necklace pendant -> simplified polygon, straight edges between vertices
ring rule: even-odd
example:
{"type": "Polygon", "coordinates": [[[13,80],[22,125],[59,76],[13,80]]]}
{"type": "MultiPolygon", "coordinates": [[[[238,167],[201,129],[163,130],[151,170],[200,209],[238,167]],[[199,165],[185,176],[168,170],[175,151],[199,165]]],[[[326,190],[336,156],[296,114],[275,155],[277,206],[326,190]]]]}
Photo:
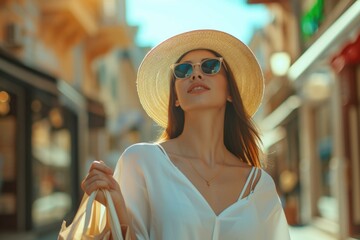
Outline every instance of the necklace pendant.
{"type": "Polygon", "coordinates": [[[207,186],[210,186],[210,182],[208,181],[206,181],[207,186]]]}

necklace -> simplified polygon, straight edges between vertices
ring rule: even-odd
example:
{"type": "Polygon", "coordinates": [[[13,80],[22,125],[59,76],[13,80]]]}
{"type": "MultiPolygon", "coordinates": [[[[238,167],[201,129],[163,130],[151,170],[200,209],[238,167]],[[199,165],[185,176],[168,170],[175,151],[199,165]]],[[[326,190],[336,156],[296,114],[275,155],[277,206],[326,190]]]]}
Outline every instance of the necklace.
{"type": "Polygon", "coordinates": [[[222,171],[224,167],[224,164],[222,164],[220,169],[214,176],[209,179],[207,179],[204,177],[202,175],[195,167],[189,159],[187,158],[188,161],[193,170],[197,173],[197,175],[205,181],[208,187],[210,187],[211,182],[217,178],[220,174],[222,171]]]}

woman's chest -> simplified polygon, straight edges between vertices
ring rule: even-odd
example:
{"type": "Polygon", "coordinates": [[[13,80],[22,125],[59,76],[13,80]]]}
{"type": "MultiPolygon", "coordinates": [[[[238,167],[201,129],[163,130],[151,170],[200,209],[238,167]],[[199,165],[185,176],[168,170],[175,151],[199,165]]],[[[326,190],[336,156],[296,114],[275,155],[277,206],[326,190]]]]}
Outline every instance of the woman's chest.
{"type": "Polygon", "coordinates": [[[186,176],[184,172],[180,171],[160,171],[160,174],[148,178],[146,183],[148,191],[150,207],[152,212],[160,217],[163,221],[174,220],[174,216],[180,221],[191,219],[200,223],[205,219],[220,216],[225,212],[232,217],[239,215],[247,214],[255,209],[249,207],[249,200],[247,197],[239,199],[240,192],[242,189],[242,185],[232,185],[229,183],[223,184],[220,182],[209,186],[200,179],[191,179],[193,176],[186,176]]]}
{"type": "MultiPolygon", "coordinates": [[[[246,239],[256,239],[257,230],[260,225],[256,208],[249,200],[245,199],[236,202],[225,208],[224,210],[217,214],[205,200],[191,189],[181,185],[176,188],[170,188],[165,192],[159,192],[151,201],[151,221],[154,226],[160,226],[165,229],[176,229],[176,231],[196,234],[200,233],[211,236],[217,235],[222,238],[212,238],[215,239],[246,239]]],[[[206,240],[211,238],[202,238],[206,240]]]]}
{"type": "Polygon", "coordinates": [[[242,191],[244,190],[244,196],[249,195],[249,190],[244,188],[245,183],[249,174],[250,169],[241,169],[237,167],[230,167],[222,165],[209,170],[199,162],[190,164],[183,160],[184,161],[174,161],[179,178],[183,180],[184,188],[188,187],[193,194],[194,197],[200,198],[200,201],[205,202],[212,210],[217,215],[238,201],[242,191]]]}

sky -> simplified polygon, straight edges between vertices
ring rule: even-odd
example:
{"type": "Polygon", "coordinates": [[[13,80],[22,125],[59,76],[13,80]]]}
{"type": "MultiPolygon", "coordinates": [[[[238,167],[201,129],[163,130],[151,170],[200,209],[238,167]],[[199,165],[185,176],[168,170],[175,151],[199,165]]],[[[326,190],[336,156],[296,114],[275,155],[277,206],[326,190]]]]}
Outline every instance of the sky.
{"type": "Polygon", "coordinates": [[[126,16],[128,24],[139,27],[136,39],[137,45],[145,47],[152,47],[171,36],[186,31],[198,29],[215,29],[227,32],[238,38],[247,44],[249,43],[253,34],[254,30],[261,28],[269,22],[271,18],[264,5],[256,4],[248,5],[245,0],[126,0],[126,16]]]}

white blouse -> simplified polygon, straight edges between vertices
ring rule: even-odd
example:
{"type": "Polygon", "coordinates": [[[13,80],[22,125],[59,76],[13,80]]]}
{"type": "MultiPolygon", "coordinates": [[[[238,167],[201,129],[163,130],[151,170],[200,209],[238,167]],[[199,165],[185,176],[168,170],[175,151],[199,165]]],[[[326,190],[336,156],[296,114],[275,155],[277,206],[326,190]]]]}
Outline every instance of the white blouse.
{"type": "MultiPolygon", "coordinates": [[[[272,179],[265,171],[261,170],[261,176],[253,191],[245,198],[241,197],[217,216],[205,199],[191,182],[171,161],[159,144],[142,143],[133,145],[126,149],[120,158],[116,167],[114,177],[119,183],[132,223],[137,239],[142,240],[207,240],[213,239],[230,240],[234,239],[251,240],[286,240],[290,239],[287,222],[272,179]]],[[[253,168],[246,184],[251,184],[249,180],[257,171],[253,168]]]]}

